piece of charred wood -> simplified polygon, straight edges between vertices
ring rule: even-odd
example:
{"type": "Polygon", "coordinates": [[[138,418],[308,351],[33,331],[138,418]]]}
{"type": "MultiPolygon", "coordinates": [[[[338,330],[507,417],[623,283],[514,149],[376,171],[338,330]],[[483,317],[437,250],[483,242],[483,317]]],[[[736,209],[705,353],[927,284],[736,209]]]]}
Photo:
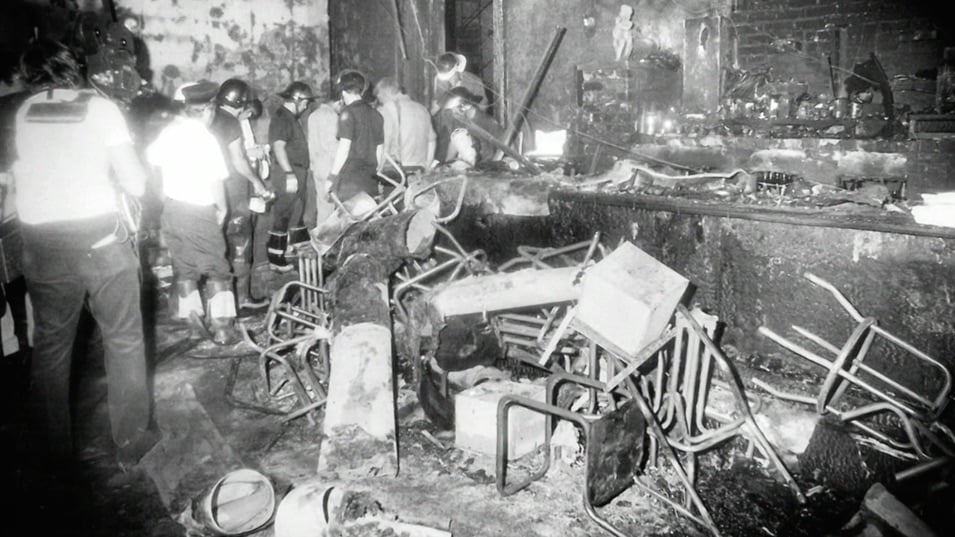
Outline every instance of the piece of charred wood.
{"type": "Polygon", "coordinates": [[[318,472],[335,474],[340,477],[395,476],[398,471],[393,352],[388,286],[389,277],[408,258],[428,255],[434,236],[434,215],[425,211],[415,211],[352,226],[338,246],[330,286],[333,338],[330,350],[329,388],[322,429],[323,439],[318,464],[318,472]]]}

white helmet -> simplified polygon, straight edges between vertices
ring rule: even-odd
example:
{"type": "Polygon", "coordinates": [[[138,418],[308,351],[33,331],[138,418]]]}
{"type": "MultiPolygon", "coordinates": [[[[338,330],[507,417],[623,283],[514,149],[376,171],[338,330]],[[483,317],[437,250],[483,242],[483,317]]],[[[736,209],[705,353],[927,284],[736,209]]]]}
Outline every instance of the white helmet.
{"type": "Polygon", "coordinates": [[[185,97],[183,91],[186,88],[197,85],[197,82],[188,82],[179,86],[174,92],[172,99],[174,102],[181,103],[185,104],[185,97]]]}

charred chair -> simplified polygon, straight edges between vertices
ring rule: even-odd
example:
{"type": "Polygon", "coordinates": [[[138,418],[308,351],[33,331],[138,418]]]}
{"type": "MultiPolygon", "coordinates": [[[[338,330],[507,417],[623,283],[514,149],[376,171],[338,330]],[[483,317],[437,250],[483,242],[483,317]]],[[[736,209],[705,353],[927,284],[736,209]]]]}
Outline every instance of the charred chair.
{"type": "Polygon", "coordinates": [[[545,475],[550,466],[551,451],[550,447],[555,417],[572,422],[582,430],[585,446],[585,480],[582,496],[584,510],[601,528],[618,537],[626,536],[598,513],[596,507],[605,505],[631,486],[640,470],[644,459],[645,425],[639,406],[632,400],[611,398],[611,405],[602,412],[580,413],[565,409],[558,405],[559,388],[564,384],[576,384],[586,388],[604,391],[604,383],[587,378],[566,373],[555,373],[549,377],[546,389],[546,403],[515,395],[501,397],[497,417],[498,425],[497,438],[496,479],[498,491],[505,496],[518,492],[545,475]],[[515,483],[507,484],[508,458],[508,412],[516,405],[545,415],[545,441],[542,466],[531,475],[515,483]]]}
{"type": "MultiPolygon", "coordinates": [[[[719,531],[695,488],[695,455],[739,436],[744,438],[772,464],[800,502],[805,502],[805,497],[755,421],[738,372],[712,338],[715,331],[715,318],[704,319],[706,330],[699,320],[704,318],[700,313],[693,315],[680,303],[671,327],[633,356],[624,356],[600,345],[604,338],[590,327],[574,322],[574,308],[570,308],[562,324],[591,340],[589,377],[557,373],[550,378],[547,404],[508,395],[499,402],[498,433],[498,487],[502,494],[512,494],[546,473],[549,462],[549,445],[554,416],[571,421],[584,429],[589,450],[596,437],[594,431],[606,437],[595,441],[607,444],[606,429],[588,429],[599,415],[594,415],[598,392],[613,401],[621,398],[627,402],[620,404],[640,413],[640,437],[629,449],[640,447],[641,457],[656,466],[659,453],[663,455],[684,486],[684,501],[678,502],[643,483],[633,468],[631,482],[718,536],[719,531]],[[515,404],[548,414],[544,466],[527,480],[511,487],[506,487],[507,453],[507,410],[515,404]],[[582,415],[556,406],[551,385],[571,380],[589,389],[591,405],[588,414],[582,415]],[[716,411],[707,404],[717,371],[722,374],[722,382],[733,395],[733,409],[729,415],[716,411]],[[606,367],[605,381],[599,381],[598,366],[602,362],[606,367]],[[649,432],[649,442],[644,454],[643,431],[649,432]]],[[[592,474],[602,469],[588,460],[584,507],[600,526],[615,536],[624,535],[593,513],[593,504],[602,497],[591,490],[592,474]]],[[[629,419],[620,420],[613,410],[607,423],[629,423],[629,419]]],[[[616,449],[625,449],[623,443],[610,441],[616,449]]],[[[624,451],[615,455],[623,460],[630,460],[624,451]]]]}
{"type": "Polygon", "coordinates": [[[290,396],[298,400],[295,408],[284,413],[286,421],[305,415],[314,423],[311,413],[324,404],[327,393],[327,376],[329,369],[329,319],[325,309],[322,269],[320,255],[300,255],[298,259],[299,279],[286,282],[273,296],[265,320],[265,341],[263,345],[256,344],[243,329],[248,341],[259,353],[259,371],[267,399],[272,403],[290,396]]]}
{"type": "Polygon", "coordinates": [[[829,292],[856,324],[846,341],[840,346],[831,343],[805,328],[793,325],[793,331],[823,350],[820,354],[765,327],[759,327],[759,333],[788,350],[825,370],[824,382],[815,398],[785,393],[757,380],[757,385],[782,398],[814,405],[820,415],[831,413],[877,440],[920,459],[928,459],[934,456],[933,449],[947,456],[955,456],[955,434],[937,419],[945,409],[951,395],[952,383],[951,373],[943,364],[880,326],[874,317],[864,317],[834,285],[810,272],[803,276],[817,286],[829,292]],[[889,370],[864,361],[876,347],[903,360],[908,368],[920,368],[929,377],[938,379],[933,387],[913,388],[893,379],[889,370]],[[897,438],[864,421],[879,414],[896,416],[907,439],[897,438]],[[850,388],[857,397],[851,399],[845,395],[850,388]]]}

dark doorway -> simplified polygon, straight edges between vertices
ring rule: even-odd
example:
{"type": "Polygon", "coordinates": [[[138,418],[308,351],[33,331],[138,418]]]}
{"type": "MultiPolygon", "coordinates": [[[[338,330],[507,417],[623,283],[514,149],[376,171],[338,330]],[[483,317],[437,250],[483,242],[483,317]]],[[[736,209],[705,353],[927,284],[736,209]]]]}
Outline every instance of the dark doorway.
{"type": "Polygon", "coordinates": [[[468,60],[467,70],[480,76],[491,93],[489,97],[492,102],[499,102],[499,96],[495,94],[494,35],[493,8],[494,0],[447,0],[445,16],[445,50],[457,52],[464,55],[468,60]]]}

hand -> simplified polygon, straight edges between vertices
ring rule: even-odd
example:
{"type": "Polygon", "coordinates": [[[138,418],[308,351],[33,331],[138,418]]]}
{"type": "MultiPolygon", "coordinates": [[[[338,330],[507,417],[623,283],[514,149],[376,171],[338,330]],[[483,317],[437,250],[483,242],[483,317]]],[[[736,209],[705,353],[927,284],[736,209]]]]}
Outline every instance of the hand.
{"type": "Polygon", "coordinates": [[[263,149],[261,145],[255,145],[246,149],[247,157],[253,160],[260,160],[266,158],[266,153],[263,149]]]}
{"type": "Polygon", "coordinates": [[[285,176],[285,192],[289,194],[293,194],[297,192],[299,187],[298,182],[297,176],[292,172],[288,172],[285,176]]]}
{"type": "Polygon", "coordinates": [[[329,192],[337,188],[339,180],[338,174],[330,173],[327,178],[328,188],[329,192]]]}
{"type": "Polygon", "coordinates": [[[259,181],[259,182],[253,184],[253,190],[255,195],[264,199],[268,199],[271,195],[271,191],[267,188],[263,182],[259,181]]]}
{"type": "Polygon", "coordinates": [[[226,219],[227,213],[227,209],[216,207],[216,220],[218,225],[221,226],[223,225],[226,219]]]}

